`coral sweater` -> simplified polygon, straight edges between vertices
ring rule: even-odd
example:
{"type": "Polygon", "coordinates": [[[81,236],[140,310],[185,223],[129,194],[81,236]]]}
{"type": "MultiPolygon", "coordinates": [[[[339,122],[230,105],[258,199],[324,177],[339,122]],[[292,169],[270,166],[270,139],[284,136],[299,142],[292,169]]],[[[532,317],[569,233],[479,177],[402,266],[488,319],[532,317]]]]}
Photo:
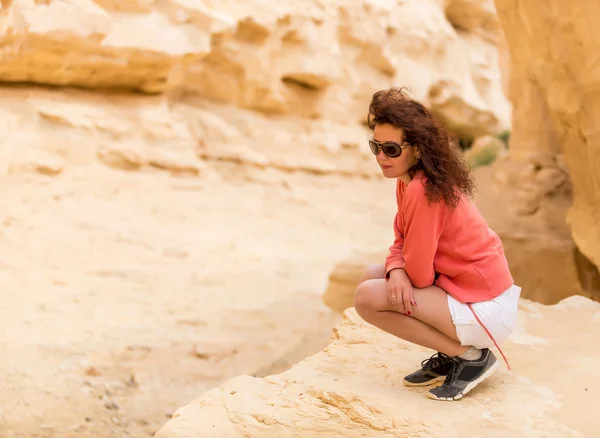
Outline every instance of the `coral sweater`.
{"type": "Polygon", "coordinates": [[[405,270],[414,287],[422,288],[435,284],[464,304],[490,300],[501,294],[514,283],[505,257],[501,240],[488,226],[481,214],[471,202],[464,197],[458,207],[451,210],[444,201],[429,204],[425,194],[425,185],[426,177],[420,171],[408,185],[398,178],[396,192],[398,209],[394,223],[395,239],[385,262],[387,279],[391,270],[401,267],[405,270]]]}

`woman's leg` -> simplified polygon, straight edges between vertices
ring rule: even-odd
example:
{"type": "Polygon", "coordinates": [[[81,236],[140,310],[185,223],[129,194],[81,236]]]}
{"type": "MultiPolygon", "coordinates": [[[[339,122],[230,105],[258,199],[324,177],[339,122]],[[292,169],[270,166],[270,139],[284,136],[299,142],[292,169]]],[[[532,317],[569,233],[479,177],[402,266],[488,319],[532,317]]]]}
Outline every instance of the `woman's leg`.
{"type": "Polygon", "coordinates": [[[377,279],[372,278],[361,282],[355,292],[355,308],[358,314],[367,322],[391,334],[408,341],[443,353],[449,356],[457,356],[466,352],[470,347],[460,345],[448,306],[446,292],[436,286],[432,286],[422,289],[414,289],[414,299],[417,305],[412,307],[410,317],[397,311],[389,302],[387,295],[387,281],[381,278],[377,279]]]}
{"type": "Polygon", "coordinates": [[[434,359],[435,354],[422,369],[404,378],[405,384],[412,386],[425,386],[444,378],[444,384],[427,392],[430,398],[450,401],[460,399],[480,383],[495,373],[499,365],[494,355],[487,349],[481,351],[474,349],[480,358],[466,359],[465,353],[473,347],[464,347],[459,342],[449,309],[447,293],[436,286],[420,289],[414,289],[414,299],[418,305],[412,307],[411,317],[400,313],[390,304],[387,295],[387,281],[383,279],[372,279],[361,282],[355,293],[355,308],[359,315],[368,322],[391,334],[408,341],[443,353],[451,358],[438,357],[434,359]]]}
{"type": "Polygon", "coordinates": [[[386,270],[384,264],[375,264],[368,266],[361,276],[358,283],[360,284],[367,280],[376,279],[384,279],[386,270]]]}

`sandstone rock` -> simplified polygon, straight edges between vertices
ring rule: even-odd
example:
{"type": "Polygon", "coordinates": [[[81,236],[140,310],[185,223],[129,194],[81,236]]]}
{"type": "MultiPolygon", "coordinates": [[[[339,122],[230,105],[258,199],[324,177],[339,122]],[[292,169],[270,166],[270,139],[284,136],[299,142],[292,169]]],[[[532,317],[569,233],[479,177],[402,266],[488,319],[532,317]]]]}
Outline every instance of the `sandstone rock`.
{"type": "Polygon", "coordinates": [[[586,1],[576,7],[556,1],[541,10],[509,0],[495,0],[510,52],[509,93],[514,106],[512,129],[508,156],[496,163],[491,170],[482,168],[478,175],[482,182],[478,202],[484,214],[503,239],[509,261],[517,282],[523,286],[523,296],[549,303],[553,303],[573,293],[600,299],[600,188],[600,177],[595,168],[600,162],[600,137],[595,126],[594,115],[598,113],[598,96],[592,84],[600,78],[600,69],[595,68],[599,43],[592,35],[594,18],[600,15],[600,4],[586,1]]]}
{"type": "Polygon", "coordinates": [[[283,371],[303,357],[321,349],[335,316],[318,302],[326,274],[340,253],[378,243],[393,218],[393,185],[366,179],[380,174],[366,145],[365,111],[373,91],[392,85],[404,85],[433,109],[463,138],[498,133],[509,126],[510,107],[501,89],[496,46],[497,20],[490,12],[491,0],[465,1],[412,0],[400,3],[377,0],[310,2],[160,0],[6,0],[0,12],[0,80],[4,85],[0,99],[1,177],[3,181],[3,235],[0,260],[7,334],[0,341],[7,360],[0,365],[3,382],[3,408],[10,413],[7,436],[31,436],[43,430],[48,436],[106,436],[116,429],[130,436],[151,435],[175,407],[242,371],[259,376],[283,371]],[[23,300],[22,290],[33,291],[23,300]]]}
{"type": "Polygon", "coordinates": [[[138,0],[125,2],[81,0],[36,2],[32,0],[15,0],[0,18],[0,39],[4,49],[0,59],[0,80],[6,82],[133,90],[149,93],[172,92],[197,95],[224,103],[269,114],[292,114],[311,119],[321,118],[339,122],[364,122],[367,101],[374,91],[393,85],[409,86],[416,97],[424,101],[462,137],[468,138],[501,132],[509,127],[510,107],[502,89],[496,44],[499,28],[491,0],[449,1],[444,5],[437,1],[382,2],[371,0],[350,3],[341,1],[273,4],[265,1],[208,3],[179,0],[156,2],[138,0]]]}
{"type": "Polygon", "coordinates": [[[545,306],[521,299],[518,327],[503,349],[513,367],[510,372],[504,368],[460,401],[453,404],[433,401],[424,396],[426,389],[407,389],[401,382],[403,376],[416,368],[431,352],[399,340],[363,322],[352,308],[346,311],[342,322],[335,328],[330,345],[320,353],[306,359],[285,372],[259,379],[243,375],[230,380],[176,411],[172,419],[157,432],[156,438],[178,438],[213,436],[234,438],[248,436],[275,437],[387,437],[398,436],[459,437],[469,434],[490,436],[567,437],[594,436],[598,423],[593,414],[594,401],[600,385],[594,365],[599,359],[596,349],[588,347],[595,342],[600,304],[581,297],[571,297],[554,306],[545,306]],[[540,367],[539,363],[553,363],[553,367],[540,367]]]}
{"type": "MultiPolygon", "coordinates": [[[[139,171],[117,169],[84,161],[76,165],[71,157],[60,161],[61,154],[13,154],[11,162],[53,164],[55,156],[65,167],[59,175],[48,176],[30,168],[1,173],[2,225],[0,244],[0,283],[3,288],[0,315],[6,327],[0,340],[6,358],[0,364],[0,375],[4,376],[1,410],[11,419],[2,425],[2,437],[34,436],[42,430],[47,436],[78,437],[110,436],[116,428],[133,437],[151,436],[177,408],[224,381],[244,373],[261,376],[278,373],[326,346],[336,316],[320,302],[330,268],[342,253],[373,245],[385,245],[393,205],[386,202],[394,186],[382,180],[308,174],[212,162],[199,176],[182,178],[169,172],[159,172],[144,164],[151,155],[143,148],[139,171]],[[119,405],[119,410],[105,408],[106,403],[119,405]],[[349,188],[357,199],[348,197],[349,188]]],[[[65,146],[65,138],[60,135],[47,139],[53,146],[86,149],[86,137],[65,146]]],[[[95,141],[88,130],[88,143],[95,141]]]]}
{"type": "Polygon", "coordinates": [[[499,30],[499,24],[496,15],[496,11],[493,2],[483,2],[479,0],[451,0],[446,1],[445,12],[447,18],[455,28],[462,30],[483,32],[488,31],[490,38],[496,38],[499,30]]]}
{"type": "Polygon", "coordinates": [[[328,278],[328,284],[323,296],[323,302],[330,308],[335,311],[340,313],[348,308],[353,306],[354,300],[354,293],[361,275],[369,265],[379,263],[384,263],[387,251],[369,254],[356,254],[336,264],[328,278]]]}
{"type": "Polygon", "coordinates": [[[201,174],[204,160],[229,161],[253,166],[325,174],[372,176],[379,174],[366,145],[365,110],[372,92],[391,85],[406,85],[460,135],[467,138],[506,130],[510,113],[499,76],[496,43],[499,30],[488,0],[472,1],[460,9],[448,3],[413,1],[396,6],[371,0],[349,4],[342,2],[308,3],[300,10],[292,4],[222,2],[213,6],[182,0],[161,2],[135,1],[48,1],[18,0],[6,6],[0,20],[0,36],[5,51],[0,56],[0,81],[86,88],[109,88],[165,94],[152,98],[110,92],[102,95],[69,89],[51,90],[24,88],[4,91],[1,127],[7,147],[7,164],[21,152],[57,155],[67,166],[100,163],[120,169],[161,168],[180,175],[201,174]],[[465,21],[469,31],[454,29],[445,12],[456,22],[465,21]]]}
{"type": "Polygon", "coordinates": [[[140,90],[146,92],[158,92],[166,89],[171,69],[192,57],[202,57],[210,51],[209,36],[211,32],[229,24],[223,22],[208,10],[204,20],[195,20],[195,16],[203,13],[196,8],[187,8],[174,2],[163,9],[155,9],[151,2],[120,2],[122,8],[113,8],[114,2],[95,2],[91,0],[36,2],[32,0],[15,0],[7,14],[0,18],[0,39],[4,48],[0,70],[0,80],[7,82],[26,82],[55,85],[71,85],[89,88],[117,88],[140,90]],[[175,12],[179,12],[181,22],[175,20],[175,12]],[[185,24],[189,14],[192,25],[185,24]],[[176,4],[178,11],[171,11],[176,4]]]}
{"type": "Polygon", "coordinates": [[[507,155],[503,155],[490,167],[480,167],[475,170],[478,187],[475,202],[490,226],[502,239],[508,262],[515,282],[523,288],[522,297],[548,304],[553,304],[573,294],[597,298],[598,285],[594,279],[595,269],[578,251],[564,222],[565,214],[570,204],[570,186],[566,172],[559,160],[552,159],[553,164],[547,163],[545,172],[533,155],[528,161],[516,162],[507,155]],[[547,171],[555,175],[549,184],[546,178],[547,171]]]}

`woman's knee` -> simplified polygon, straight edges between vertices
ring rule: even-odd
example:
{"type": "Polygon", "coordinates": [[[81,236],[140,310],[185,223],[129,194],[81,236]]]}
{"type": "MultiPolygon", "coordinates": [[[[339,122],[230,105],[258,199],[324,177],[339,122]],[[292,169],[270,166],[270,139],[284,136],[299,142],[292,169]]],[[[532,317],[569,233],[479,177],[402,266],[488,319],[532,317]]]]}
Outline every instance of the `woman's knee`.
{"type": "Polygon", "coordinates": [[[375,279],[383,279],[385,276],[385,266],[382,264],[373,264],[368,266],[362,274],[359,280],[359,284],[360,284],[368,280],[375,279]]]}
{"type": "MultiPolygon", "coordinates": [[[[383,309],[385,303],[382,302],[382,289],[381,279],[370,279],[360,283],[355,291],[354,300],[354,307],[358,314],[363,318],[368,315],[383,309]]],[[[387,299],[387,297],[383,297],[383,298],[387,299]]]]}

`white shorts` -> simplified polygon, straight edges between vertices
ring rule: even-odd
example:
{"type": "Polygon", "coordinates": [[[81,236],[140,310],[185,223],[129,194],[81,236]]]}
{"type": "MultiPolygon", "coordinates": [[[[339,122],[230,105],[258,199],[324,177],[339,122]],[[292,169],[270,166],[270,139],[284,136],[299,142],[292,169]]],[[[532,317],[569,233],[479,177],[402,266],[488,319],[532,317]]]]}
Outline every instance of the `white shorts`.
{"type": "MultiPolygon", "coordinates": [[[[491,334],[498,345],[505,341],[510,335],[515,327],[517,319],[518,302],[521,294],[521,287],[514,285],[493,300],[470,304],[480,320],[491,334]]],[[[458,338],[463,346],[473,346],[480,349],[494,347],[494,343],[490,337],[475,317],[468,305],[460,302],[448,294],[448,303],[453,322],[456,328],[458,338]]]]}

